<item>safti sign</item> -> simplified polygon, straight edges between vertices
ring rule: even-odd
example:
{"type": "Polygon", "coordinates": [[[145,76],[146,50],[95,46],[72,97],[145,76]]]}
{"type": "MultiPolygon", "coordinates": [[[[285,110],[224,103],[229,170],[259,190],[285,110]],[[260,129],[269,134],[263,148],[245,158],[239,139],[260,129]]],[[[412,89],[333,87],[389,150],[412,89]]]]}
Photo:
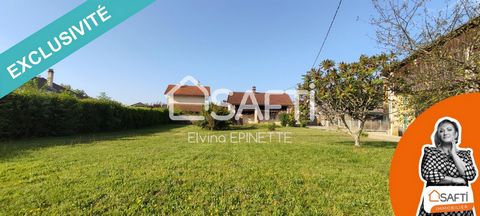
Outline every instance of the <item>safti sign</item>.
{"type": "Polygon", "coordinates": [[[473,192],[471,188],[466,186],[431,186],[426,188],[423,194],[423,198],[424,208],[427,213],[458,212],[472,210],[474,207],[474,203],[473,192]]]}
{"type": "Polygon", "coordinates": [[[0,98],[8,94],[34,77],[60,61],[114,27],[155,1],[156,0],[89,0],[57,20],[40,30],[21,42],[0,55],[0,98]]]}
{"type": "MultiPolygon", "coordinates": [[[[220,102],[218,96],[223,94],[230,95],[233,91],[226,89],[218,89],[213,92],[211,102],[227,108],[231,111],[229,114],[224,116],[218,115],[214,112],[209,112],[212,118],[219,121],[224,121],[232,119],[239,120],[242,112],[244,109],[256,110],[259,120],[270,120],[270,110],[280,109],[281,105],[270,105],[270,96],[282,94],[295,95],[295,100],[294,104],[295,112],[295,120],[298,121],[299,117],[300,96],[309,96],[309,117],[312,122],[315,116],[315,102],[314,98],[315,94],[314,87],[316,87],[312,84],[310,85],[311,91],[303,90],[289,90],[285,91],[277,90],[271,90],[266,92],[264,98],[264,109],[265,115],[262,114],[259,103],[258,103],[254,93],[250,91],[244,94],[236,114],[232,105],[227,102],[220,102]],[[247,104],[248,99],[251,99],[251,104],[247,104]]],[[[174,121],[200,121],[205,119],[205,116],[183,115],[175,115],[174,102],[175,92],[188,82],[190,82],[202,92],[205,97],[202,106],[205,111],[209,110],[210,101],[208,99],[209,93],[207,89],[199,84],[199,81],[192,76],[186,76],[176,85],[166,93],[170,119],[174,121]]]]}

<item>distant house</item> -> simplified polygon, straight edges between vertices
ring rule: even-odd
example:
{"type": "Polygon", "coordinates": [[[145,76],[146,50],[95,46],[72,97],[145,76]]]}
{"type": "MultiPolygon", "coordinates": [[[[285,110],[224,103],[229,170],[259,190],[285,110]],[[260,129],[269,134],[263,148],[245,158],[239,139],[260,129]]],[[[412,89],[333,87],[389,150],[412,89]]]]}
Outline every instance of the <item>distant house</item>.
{"type": "Polygon", "coordinates": [[[131,105],[129,106],[133,107],[142,107],[146,108],[150,107],[150,105],[139,102],[131,105]]]}
{"type": "MultiPolygon", "coordinates": [[[[293,109],[293,104],[291,99],[289,95],[285,94],[269,94],[270,101],[269,105],[278,105],[282,107],[279,109],[271,109],[269,112],[270,116],[269,120],[260,120],[258,112],[256,109],[243,109],[241,115],[241,119],[237,123],[241,124],[246,123],[272,122],[279,122],[278,115],[281,112],[289,112],[293,109]]],[[[257,102],[260,109],[261,115],[265,115],[265,93],[260,92],[256,92],[256,88],[254,85],[251,92],[233,92],[233,94],[229,95],[226,102],[232,105],[231,109],[234,109],[236,114],[239,110],[239,108],[243,98],[247,97],[245,105],[253,105],[251,98],[248,94],[253,94],[257,102]]]]}
{"type": "Polygon", "coordinates": [[[166,108],[166,105],[161,103],[152,104],[148,104],[140,102],[136,103],[129,106],[133,107],[150,108],[166,108]]]}
{"type": "Polygon", "coordinates": [[[181,85],[168,85],[167,89],[165,90],[164,94],[167,98],[167,107],[173,106],[175,110],[178,110],[187,113],[200,113],[206,100],[208,100],[210,93],[210,86],[205,86],[197,85],[199,86],[181,85]]]}
{"type": "Polygon", "coordinates": [[[76,91],[70,88],[69,86],[65,85],[59,85],[55,83],[54,82],[54,70],[49,68],[47,76],[47,79],[46,79],[42,77],[34,77],[31,82],[34,82],[36,87],[40,90],[45,91],[49,93],[57,93],[68,92],[75,96],[76,97],[82,99],[89,98],[89,97],[85,92],[81,91],[80,90],[76,91]]]}
{"type": "Polygon", "coordinates": [[[49,92],[59,93],[67,90],[66,88],[53,82],[54,75],[54,71],[53,69],[49,69],[48,72],[47,79],[41,77],[37,77],[33,78],[37,81],[37,86],[40,88],[44,88],[49,92]]]}

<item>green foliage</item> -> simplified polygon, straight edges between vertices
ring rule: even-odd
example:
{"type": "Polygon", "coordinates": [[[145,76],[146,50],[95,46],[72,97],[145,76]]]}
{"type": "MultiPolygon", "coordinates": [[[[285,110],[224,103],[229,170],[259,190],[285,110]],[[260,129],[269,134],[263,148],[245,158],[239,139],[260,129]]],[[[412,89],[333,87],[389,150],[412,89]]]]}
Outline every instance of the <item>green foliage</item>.
{"type": "MultiPolygon", "coordinates": [[[[478,61],[468,63],[452,60],[452,56],[446,57],[439,53],[447,50],[434,50],[427,54],[423,54],[414,61],[412,60],[406,65],[401,66],[405,62],[398,62],[395,66],[385,70],[384,74],[387,78],[390,90],[403,100],[398,105],[402,113],[397,114],[413,117],[417,116],[434,104],[443,100],[449,97],[465,93],[478,92],[480,89],[480,52],[471,53],[477,56],[478,61]]],[[[480,36],[477,43],[477,51],[480,47],[480,36]]]]}
{"type": "Polygon", "coordinates": [[[282,126],[284,127],[289,126],[295,126],[295,118],[294,113],[280,112],[282,113],[279,113],[278,117],[282,126]]]}
{"type": "Polygon", "coordinates": [[[84,90],[77,89],[73,89],[70,85],[62,85],[64,84],[60,85],[66,89],[61,93],[66,94],[76,97],[81,98],[87,98],[89,97],[84,90]]]}
{"type": "Polygon", "coordinates": [[[283,112],[281,113],[279,113],[278,115],[279,121],[280,119],[281,126],[286,127],[288,123],[288,114],[283,112]]]}
{"type": "Polygon", "coordinates": [[[275,131],[277,126],[276,124],[272,122],[273,123],[269,123],[267,127],[269,131],[275,131]]]}
{"type": "Polygon", "coordinates": [[[8,95],[0,100],[0,138],[13,138],[70,135],[80,133],[106,131],[134,128],[138,128],[155,125],[169,123],[168,111],[161,109],[150,109],[132,108],[123,106],[117,102],[91,99],[84,99],[82,100],[68,94],[55,94],[30,91],[21,94],[15,93],[8,95]]]}
{"type": "Polygon", "coordinates": [[[46,91],[46,86],[40,87],[38,80],[38,79],[35,78],[27,82],[23,85],[14,91],[15,93],[28,94],[38,94],[45,93],[46,91]]]}
{"type": "Polygon", "coordinates": [[[361,135],[361,137],[367,138],[369,136],[368,133],[364,132],[362,132],[361,135]]]}
{"type": "Polygon", "coordinates": [[[385,96],[384,81],[381,73],[383,69],[390,66],[391,62],[391,56],[383,55],[369,57],[362,55],[357,62],[349,63],[341,63],[337,64],[331,60],[324,60],[319,69],[313,69],[306,74],[303,78],[303,83],[299,85],[303,89],[308,89],[311,84],[315,84],[315,101],[320,111],[330,119],[337,117],[341,118],[344,125],[355,140],[355,145],[359,146],[359,138],[368,115],[368,112],[382,106],[385,96]],[[362,123],[359,128],[350,128],[346,121],[347,116],[362,123]]]}
{"type": "Polygon", "coordinates": [[[303,121],[299,121],[299,122],[298,126],[301,127],[306,127],[308,122],[304,120],[303,121]]]}
{"type": "Polygon", "coordinates": [[[295,127],[296,125],[295,114],[293,112],[289,112],[291,113],[288,113],[288,125],[286,126],[295,127]]]}
{"type": "Polygon", "coordinates": [[[47,85],[40,86],[39,79],[35,78],[26,83],[22,86],[14,91],[14,93],[23,94],[60,94],[67,95],[81,99],[90,97],[85,93],[85,91],[77,89],[73,89],[70,85],[66,85],[62,84],[60,85],[65,89],[61,92],[55,93],[47,91],[48,87],[47,85]]]}
{"type": "Polygon", "coordinates": [[[300,110],[301,110],[299,114],[298,125],[300,127],[306,127],[309,122],[311,122],[311,120],[309,118],[309,114],[304,112],[309,110],[308,109],[304,109],[302,112],[302,105],[300,105],[300,110]]]}
{"type": "Polygon", "coordinates": [[[113,101],[111,97],[108,96],[106,92],[100,92],[99,96],[97,96],[98,101],[99,100],[106,101],[113,101]]]}
{"type": "Polygon", "coordinates": [[[224,130],[229,128],[232,123],[232,121],[230,120],[222,121],[214,119],[211,115],[212,112],[220,116],[225,116],[229,114],[229,112],[227,108],[216,105],[212,103],[209,106],[208,110],[202,109],[201,115],[204,117],[204,120],[195,122],[195,124],[204,129],[213,130],[224,130]]]}

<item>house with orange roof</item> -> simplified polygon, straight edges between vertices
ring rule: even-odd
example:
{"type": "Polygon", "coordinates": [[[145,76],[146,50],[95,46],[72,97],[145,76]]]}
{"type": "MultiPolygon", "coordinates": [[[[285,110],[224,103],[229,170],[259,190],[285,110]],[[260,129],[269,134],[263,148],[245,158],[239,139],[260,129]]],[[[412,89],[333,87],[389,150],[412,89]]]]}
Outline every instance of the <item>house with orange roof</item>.
{"type": "Polygon", "coordinates": [[[250,92],[234,92],[228,96],[226,103],[231,104],[231,109],[235,110],[236,115],[238,114],[240,106],[244,97],[247,98],[244,103],[244,105],[254,105],[251,99],[254,99],[258,105],[259,110],[253,108],[240,110],[240,119],[236,122],[239,124],[248,123],[272,122],[279,123],[280,121],[277,115],[282,112],[290,112],[293,108],[293,104],[291,99],[288,94],[269,94],[269,106],[277,105],[279,109],[272,109],[268,110],[270,118],[266,120],[264,115],[266,106],[266,93],[258,92],[257,93],[255,85],[250,92]],[[263,119],[260,118],[262,115],[263,119]]]}
{"type": "Polygon", "coordinates": [[[181,111],[185,113],[200,113],[205,103],[209,99],[210,95],[210,86],[192,85],[177,85],[169,84],[167,88],[164,93],[167,99],[167,107],[173,106],[175,110],[181,111]]]}

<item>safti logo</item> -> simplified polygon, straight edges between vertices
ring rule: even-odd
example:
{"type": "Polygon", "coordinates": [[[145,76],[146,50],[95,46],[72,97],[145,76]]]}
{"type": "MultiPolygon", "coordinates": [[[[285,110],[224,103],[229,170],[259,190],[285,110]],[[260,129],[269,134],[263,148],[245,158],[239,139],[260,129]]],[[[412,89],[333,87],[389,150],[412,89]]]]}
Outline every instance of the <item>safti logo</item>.
{"type": "Polygon", "coordinates": [[[439,202],[440,194],[438,191],[435,190],[433,191],[429,194],[429,198],[430,202],[439,202]]]}
{"type": "Polygon", "coordinates": [[[199,106],[203,106],[203,107],[207,112],[209,108],[209,104],[208,99],[210,95],[209,91],[203,86],[200,85],[198,80],[191,76],[186,76],[181,80],[179,84],[176,85],[166,93],[167,98],[167,102],[169,110],[169,116],[171,120],[176,121],[199,121],[204,120],[204,116],[184,115],[175,115],[175,94],[181,87],[189,82],[195,85],[194,86],[193,88],[197,88],[203,93],[204,97],[203,103],[198,103],[195,105],[199,106]]]}
{"type": "Polygon", "coordinates": [[[244,92],[241,96],[241,102],[235,106],[225,101],[219,100],[218,96],[223,95],[227,95],[232,96],[234,92],[232,90],[223,88],[215,90],[210,95],[210,88],[199,84],[201,83],[192,76],[186,76],[177,84],[168,86],[165,94],[169,111],[169,116],[172,121],[200,121],[205,119],[203,115],[198,115],[202,110],[208,111],[210,102],[222,107],[228,108],[229,112],[227,115],[217,115],[214,111],[209,114],[214,119],[220,121],[224,121],[232,119],[239,120],[245,110],[254,110],[254,117],[259,120],[270,120],[272,113],[277,113],[283,111],[288,112],[293,111],[295,115],[295,120],[299,120],[300,106],[300,96],[309,97],[310,105],[309,119],[313,121],[315,116],[315,104],[314,100],[315,94],[314,90],[315,86],[313,84],[310,86],[311,90],[269,90],[264,93],[259,93],[254,89],[244,92]],[[186,113],[194,113],[195,115],[175,115],[175,109],[183,107],[186,113]],[[279,97],[288,101],[288,106],[284,104],[271,104],[272,98],[276,98],[278,103],[279,97]],[[294,95],[294,102],[291,101],[290,95],[294,95]],[[187,83],[193,84],[188,87],[187,83]]]}
{"type": "Polygon", "coordinates": [[[468,192],[460,193],[441,193],[435,190],[429,194],[429,198],[430,202],[468,202],[468,192]]]}
{"type": "Polygon", "coordinates": [[[474,202],[472,189],[467,186],[430,186],[425,189],[423,196],[424,208],[427,213],[437,213],[452,212],[473,210],[474,206],[474,202]]]}

